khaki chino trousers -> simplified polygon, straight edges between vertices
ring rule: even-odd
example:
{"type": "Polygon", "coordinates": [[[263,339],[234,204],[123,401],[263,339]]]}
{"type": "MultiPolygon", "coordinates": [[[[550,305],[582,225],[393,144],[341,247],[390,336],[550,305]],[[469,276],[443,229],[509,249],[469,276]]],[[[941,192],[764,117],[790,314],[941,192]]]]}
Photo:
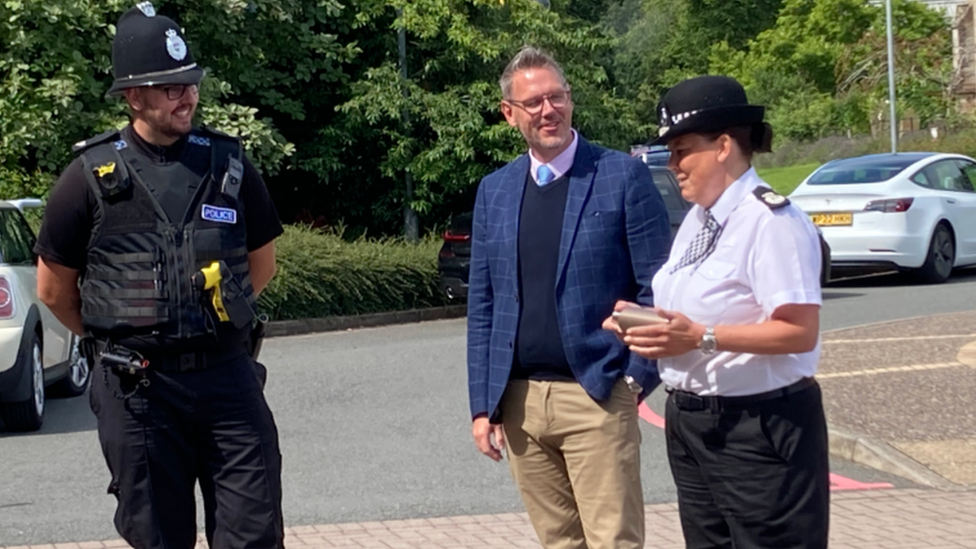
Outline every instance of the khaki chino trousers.
{"type": "Polygon", "coordinates": [[[511,380],[502,399],[502,418],[511,470],[531,521],[542,544],[546,549],[634,549],[644,547],[644,510],[640,468],[640,431],[635,397],[622,380],[614,386],[610,400],[595,402],[577,382],[511,380]]]}

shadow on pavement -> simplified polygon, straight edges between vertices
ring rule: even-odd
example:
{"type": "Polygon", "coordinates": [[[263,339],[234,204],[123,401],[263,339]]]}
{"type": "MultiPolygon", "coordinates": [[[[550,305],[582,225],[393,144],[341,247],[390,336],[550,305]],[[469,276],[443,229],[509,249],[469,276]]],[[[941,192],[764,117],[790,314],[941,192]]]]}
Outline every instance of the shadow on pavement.
{"type": "Polygon", "coordinates": [[[0,438],[25,437],[40,435],[58,434],[87,431],[92,431],[96,429],[96,419],[89,406],[88,392],[82,395],[70,398],[48,398],[45,402],[44,422],[40,430],[32,432],[11,432],[4,430],[0,423],[0,438]]]}

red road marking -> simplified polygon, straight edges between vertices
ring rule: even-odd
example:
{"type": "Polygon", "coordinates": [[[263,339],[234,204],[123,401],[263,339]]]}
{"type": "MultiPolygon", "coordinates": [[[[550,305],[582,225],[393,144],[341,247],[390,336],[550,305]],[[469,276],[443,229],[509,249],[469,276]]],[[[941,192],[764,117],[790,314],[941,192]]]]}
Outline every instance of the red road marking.
{"type": "MultiPolygon", "coordinates": [[[[848,490],[866,490],[891,488],[894,486],[889,483],[864,483],[832,473],[830,473],[831,491],[848,490]]],[[[639,405],[639,417],[653,426],[663,429],[665,424],[664,418],[657,414],[649,408],[645,401],[639,405]]]]}
{"type": "Polygon", "coordinates": [[[639,406],[639,417],[654,426],[660,428],[664,429],[664,418],[663,418],[654,412],[647,406],[646,402],[642,402],[639,406]]]}

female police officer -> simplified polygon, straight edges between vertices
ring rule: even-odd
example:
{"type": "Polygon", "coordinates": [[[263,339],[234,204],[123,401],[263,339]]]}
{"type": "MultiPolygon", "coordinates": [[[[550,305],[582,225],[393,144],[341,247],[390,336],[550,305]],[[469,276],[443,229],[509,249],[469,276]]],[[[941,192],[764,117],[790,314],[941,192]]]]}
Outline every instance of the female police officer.
{"type": "MultiPolygon", "coordinates": [[[[763,122],[764,108],[748,104],[743,87],[730,77],[706,76],[686,80],[667,91],[659,105],[660,135],[654,143],[666,143],[671,151],[669,166],[677,176],[684,197],[695,204],[677,233],[669,260],[653,278],[655,309],[670,322],[633,328],[620,335],[635,353],[657,360],[662,380],[667,385],[666,430],[669,459],[677,488],[682,526],[688,548],[826,548],[829,502],[827,435],[820,390],[813,378],[819,357],[820,253],[817,231],[804,213],[767,187],[751,167],[752,154],[769,150],[773,130],[763,122]]],[[[619,328],[611,317],[604,326],[619,333],[619,328]]]]}
{"type": "Polygon", "coordinates": [[[76,144],[77,159],[68,166],[52,192],[37,244],[39,296],[65,325],[86,338],[86,356],[99,362],[92,375],[91,406],[97,418],[100,443],[112,477],[108,490],[119,499],[114,523],[122,536],[136,549],[192,549],[196,542],[194,483],[200,481],[210,548],[281,547],[284,535],[281,510],[280,457],[275,423],[262,392],[261,368],[247,353],[253,299],[275,274],[275,238],[283,231],[263,180],[243,155],[238,139],[192,125],[203,71],[196,65],[176,22],[157,14],[149,2],[142,2],[120,17],[113,45],[114,83],[108,94],[126,96],[133,124],[76,144]],[[221,286],[219,301],[210,286],[221,286]]]}

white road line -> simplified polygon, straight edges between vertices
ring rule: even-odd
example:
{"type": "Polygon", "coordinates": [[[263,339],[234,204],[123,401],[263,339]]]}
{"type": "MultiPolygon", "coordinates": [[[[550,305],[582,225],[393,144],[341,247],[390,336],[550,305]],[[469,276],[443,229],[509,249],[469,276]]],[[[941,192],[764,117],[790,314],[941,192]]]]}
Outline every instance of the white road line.
{"type": "Polygon", "coordinates": [[[891,373],[932,370],[966,366],[959,362],[948,362],[946,363],[939,363],[888,367],[865,370],[860,370],[848,372],[820,373],[816,375],[816,379],[825,379],[849,377],[855,377],[891,373]]]}
{"type": "Polygon", "coordinates": [[[960,334],[956,335],[945,335],[923,336],[888,338],[858,339],[839,339],[833,340],[827,339],[822,341],[823,344],[846,343],[861,343],[884,342],[909,341],[926,340],[953,339],[976,338],[976,334],[960,334]]]}

